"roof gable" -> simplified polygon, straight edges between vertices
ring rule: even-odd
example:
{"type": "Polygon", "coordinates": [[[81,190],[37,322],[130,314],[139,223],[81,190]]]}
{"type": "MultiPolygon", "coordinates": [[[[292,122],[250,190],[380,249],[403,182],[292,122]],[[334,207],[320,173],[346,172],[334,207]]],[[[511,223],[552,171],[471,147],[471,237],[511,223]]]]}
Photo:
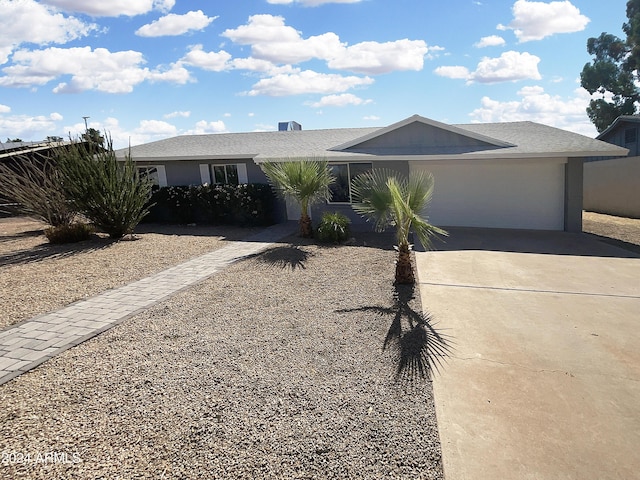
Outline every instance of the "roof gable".
{"type": "Polygon", "coordinates": [[[382,155],[421,155],[458,154],[499,148],[512,147],[516,145],[483,135],[414,115],[400,122],[329,149],[333,151],[382,155]]]}
{"type": "Polygon", "coordinates": [[[630,124],[635,124],[640,123],[640,115],[623,115],[616,118],[613,123],[597,136],[596,139],[606,141],[610,141],[609,138],[620,128],[628,126],[630,124]]]}

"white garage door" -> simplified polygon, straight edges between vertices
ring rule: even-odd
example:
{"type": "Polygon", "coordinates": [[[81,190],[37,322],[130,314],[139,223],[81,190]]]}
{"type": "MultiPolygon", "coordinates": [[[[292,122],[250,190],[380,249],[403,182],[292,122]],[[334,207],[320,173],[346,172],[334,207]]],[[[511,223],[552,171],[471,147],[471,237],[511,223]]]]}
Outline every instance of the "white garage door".
{"type": "Polygon", "coordinates": [[[555,162],[539,162],[527,161],[507,163],[483,162],[459,162],[451,164],[427,164],[420,162],[410,162],[411,171],[423,170],[432,171],[435,180],[434,195],[427,214],[432,224],[442,226],[458,226],[525,229],[564,230],[564,164],[559,160],[555,162]]]}

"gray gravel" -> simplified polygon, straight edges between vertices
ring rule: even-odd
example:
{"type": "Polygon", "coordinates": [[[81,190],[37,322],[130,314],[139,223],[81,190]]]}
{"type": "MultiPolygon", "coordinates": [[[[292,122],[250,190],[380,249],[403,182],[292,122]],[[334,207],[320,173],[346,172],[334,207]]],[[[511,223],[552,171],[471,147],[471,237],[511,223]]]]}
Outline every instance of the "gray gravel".
{"type": "Polygon", "coordinates": [[[236,264],[202,284],[185,291],[0,387],[0,478],[124,478],[372,478],[443,479],[431,384],[422,374],[444,344],[432,331],[415,323],[420,320],[420,301],[404,290],[394,298],[391,238],[360,234],[352,246],[321,247],[296,239],[236,264]]]}
{"type": "Polygon", "coordinates": [[[224,226],[186,226],[140,225],[134,240],[111,241],[104,234],[96,235],[90,240],[73,244],[50,245],[43,233],[44,224],[25,217],[0,219],[0,293],[2,300],[0,311],[0,329],[42,313],[61,308],[71,303],[126,284],[183,262],[191,258],[225,246],[225,240],[238,240],[258,230],[224,226]]]}

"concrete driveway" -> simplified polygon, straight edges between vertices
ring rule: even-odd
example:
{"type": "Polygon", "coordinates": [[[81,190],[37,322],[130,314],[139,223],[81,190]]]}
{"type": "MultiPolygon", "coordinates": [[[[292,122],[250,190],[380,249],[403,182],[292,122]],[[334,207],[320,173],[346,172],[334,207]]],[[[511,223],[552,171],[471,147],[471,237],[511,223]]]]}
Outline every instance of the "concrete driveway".
{"type": "Polygon", "coordinates": [[[437,251],[416,253],[423,308],[433,316],[436,329],[450,336],[455,345],[451,356],[434,377],[434,391],[446,480],[567,479],[623,479],[640,478],[640,256],[580,234],[453,228],[445,244],[436,243],[437,251]]]}

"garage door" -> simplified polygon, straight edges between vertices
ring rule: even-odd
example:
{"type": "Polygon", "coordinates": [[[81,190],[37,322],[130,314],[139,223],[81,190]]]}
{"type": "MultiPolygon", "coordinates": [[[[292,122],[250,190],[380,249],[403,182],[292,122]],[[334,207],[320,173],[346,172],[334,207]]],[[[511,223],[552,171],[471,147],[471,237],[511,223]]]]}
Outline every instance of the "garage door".
{"type": "Polygon", "coordinates": [[[440,226],[456,226],[556,230],[564,230],[564,164],[559,160],[555,162],[537,162],[527,161],[507,163],[485,162],[480,161],[433,164],[426,164],[422,162],[410,162],[411,171],[426,170],[432,172],[435,180],[434,195],[427,214],[431,223],[440,226]]]}

